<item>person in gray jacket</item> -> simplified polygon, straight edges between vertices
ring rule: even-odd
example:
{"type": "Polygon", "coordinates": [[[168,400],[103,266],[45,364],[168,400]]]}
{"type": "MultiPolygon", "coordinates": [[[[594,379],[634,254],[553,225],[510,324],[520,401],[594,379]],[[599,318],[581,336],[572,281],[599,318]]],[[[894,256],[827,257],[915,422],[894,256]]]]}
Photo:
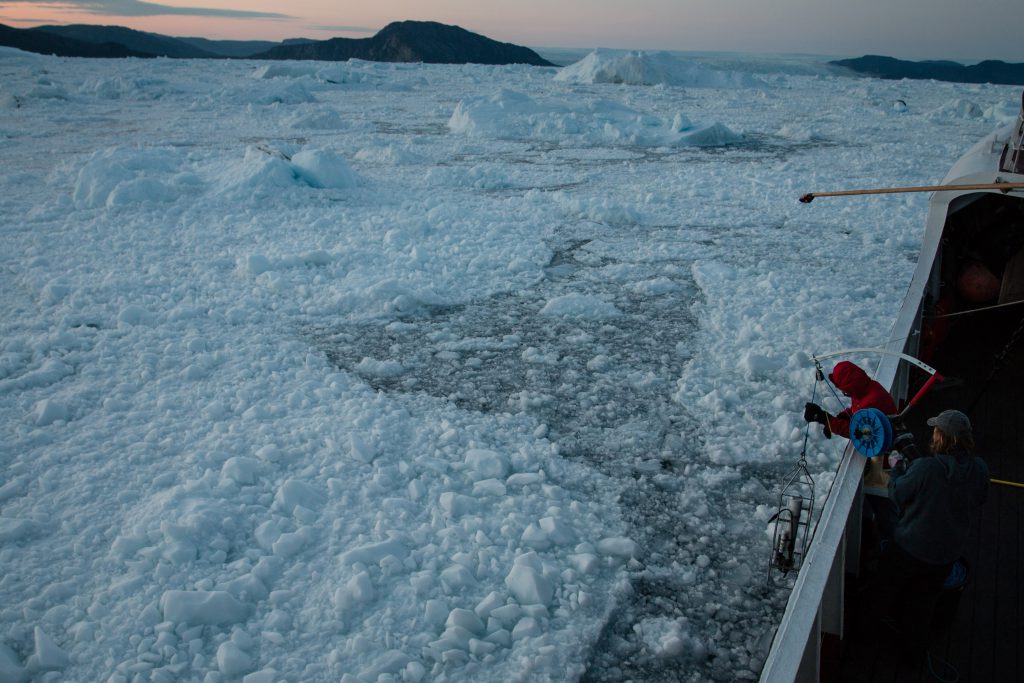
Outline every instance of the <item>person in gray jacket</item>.
{"type": "Polygon", "coordinates": [[[883,550],[879,568],[883,597],[888,606],[897,608],[896,625],[905,637],[912,656],[922,651],[935,602],[954,564],[964,553],[973,522],[986,499],[989,483],[989,469],[982,459],[974,455],[974,442],[969,417],[958,410],[946,410],[926,422],[933,428],[930,457],[917,457],[907,464],[905,460],[897,463],[890,472],[889,497],[897,512],[891,540],[883,550]]]}

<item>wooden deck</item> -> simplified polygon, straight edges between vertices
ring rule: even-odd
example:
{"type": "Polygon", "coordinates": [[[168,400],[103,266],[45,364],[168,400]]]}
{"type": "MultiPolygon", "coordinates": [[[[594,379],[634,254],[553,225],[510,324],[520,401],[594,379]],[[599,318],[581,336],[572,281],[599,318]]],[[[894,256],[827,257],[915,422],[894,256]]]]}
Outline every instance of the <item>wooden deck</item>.
{"type": "MultiPolygon", "coordinates": [[[[970,578],[951,623],[931,627],[928,642],[929,657],[912,665],[900,660],[899,636],[885,625],[858,611],[866,601],[862,590],[848,590],[848,628],[837,659],[826,664],[824,680],[852,683],[908,683],[942,681],[968,683],[1024,682],[1024,556],[1021,549],[1024,536],[1024,488],[993,483],[965,556],[970,566],[970,578]]],[[[949,407],[967,411],[973,424],[979,455],[987,462],[993,479],[1024,483],[1024,338],[1019,340],[1001,370],[988,382],[994,358],[1002,349],[1024,316],[1021,305],[996,313],[976,314],[958,319],[939,355],[931,361],[949,380],[917,407],[910,425],[921,448],[929,442],[930,430],[923,420],[949,407]]],[[[865,537],[866,547],[874,539],[865,537]]]]}

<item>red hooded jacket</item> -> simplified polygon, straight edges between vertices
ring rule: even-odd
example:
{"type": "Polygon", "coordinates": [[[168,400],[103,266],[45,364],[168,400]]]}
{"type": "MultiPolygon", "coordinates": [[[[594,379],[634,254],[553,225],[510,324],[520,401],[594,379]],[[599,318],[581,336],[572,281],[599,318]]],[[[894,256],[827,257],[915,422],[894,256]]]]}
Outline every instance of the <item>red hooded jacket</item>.
{"type": "Polygon", "coordinates": [[[829,430],[834,434],[849,438],[849,430],[850,420],[854,413],[863,408],[875,408],[888,415],[895,415],[898,411],[892,397],[882,385],[868,376],[859,366],[847,361],[837,363],[829,377],[833,384],[852,399],[851,407],[835,416],[828,415],[829,430]]]}

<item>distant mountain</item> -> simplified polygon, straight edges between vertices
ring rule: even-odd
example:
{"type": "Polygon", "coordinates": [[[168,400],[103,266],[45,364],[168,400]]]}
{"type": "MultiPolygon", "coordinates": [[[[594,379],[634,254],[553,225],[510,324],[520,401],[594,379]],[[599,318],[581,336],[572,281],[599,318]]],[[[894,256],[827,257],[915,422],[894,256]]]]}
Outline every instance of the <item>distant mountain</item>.
{"type": "Polygon", "coordinates": [[[264,52],[280,45],[303,44],[316,42],[312,39],[300,38],[287,39],[281,43],[270,41],[214,40],[198,37],[183,37],[176,39],[192,46],[218,56],[234,58],[248,58],[256,54],[264,52]]]}
{"type": "Polygon", "coordinates": [[[950,61],[924,61],[916,62],[875,55],[868,55],[859,58],[831,61],[830,64],[850,69],[858,73],[885,79],[929,79],[955,82],[1024,85],[1024,63],[1008,63],[996,60],[988,60],[969,66],[950,61]]]}
{"type": "Polygon", "coordinates": [[[260,59],[290,59],[342,61],[354,58],[371,61],[394,62],[505,64],[517,63],[541,66],[555,66],[526,47],[495,41],[457,26],[441,24],[436,22],[402,21],[389,24],[372,37],[357,39],[337,38],[301,45],[282,45],[253,57],[260,59]]]}
{"type": "Polygon", "coordinates": [[[178,58],[215,58],[221,55],[201,49],[180,39],[118,26],[77,25],[53,25],[34,27],[31,31],[48,33],[88,43],[110,43],[119,44],[134,52],[151,56],[178,58]]]}
{"type": "Polygon", "coordinates": [[[149,33],[117,26],[94,26],[83,24],[75,24],[67,26],[42,26],[31,29],[90,43],[118,43],[136,52],[159,57],[175,57],[181,59],[211,59],[219,57],[232,57],[245,58],[280,45],[302,44],[315,42],[308,38],[291,38],[281,43],[265,40],[211,40],[207,38],[174,38],[156,33],[149,33]]]}
{"type": "Polygon", "coordinates": [[[154,56],[133,51],[122,45],[109,42],[88,42],[32,29],[17,29],[0,23],[0,45],[16,48],[28,52],[69,57],[108,58],[143,57],[154,56]]]}
{"type": "Polygon", "coordinates": [[[289,39],[282,42],[213,40],[202,38],[177,38],[115,26],[80,25],[42,26],[29,29],[18,29],[0,24],[0,44],[32,52],[71,57],[139,57],[293,59],[339,61],[355,58],[371,61],[401,62],[504,64],[518,63],[542,66],[556,66],[528,48],[495,41],[459,27],[432,22],[403,21],[390,24],[371,38],[357,39],[336,38],[322,41],[301,38],[289,39]]]}

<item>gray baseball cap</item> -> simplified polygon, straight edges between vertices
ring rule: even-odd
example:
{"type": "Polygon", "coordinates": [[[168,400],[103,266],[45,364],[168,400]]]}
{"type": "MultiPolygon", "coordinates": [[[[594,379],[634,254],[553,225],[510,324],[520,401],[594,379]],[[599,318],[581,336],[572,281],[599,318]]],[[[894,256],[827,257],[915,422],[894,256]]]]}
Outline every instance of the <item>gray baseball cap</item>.
{"type": "Polygon", "coordinates": [[[951,436],[956,436],[971,431],[971,424],[969,419],[966,414],[958,410],[950,409],[942,412],[938,415],[927,420],[927,425],[938,428],[945,433],[951,436]]]}

